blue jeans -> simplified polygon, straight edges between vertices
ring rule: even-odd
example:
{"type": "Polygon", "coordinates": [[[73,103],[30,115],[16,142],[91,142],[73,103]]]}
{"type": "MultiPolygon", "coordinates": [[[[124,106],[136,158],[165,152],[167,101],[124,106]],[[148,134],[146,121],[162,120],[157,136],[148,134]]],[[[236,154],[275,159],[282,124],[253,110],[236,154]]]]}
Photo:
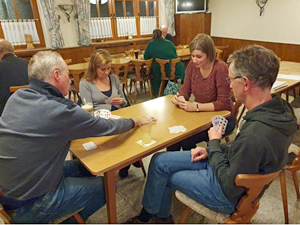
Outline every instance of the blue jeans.
{"type": "Polygon", "coordinates": [[[235,205],[228,200],[226,198],[223,193],[214,173],[211,168],[207,160],[191,162],[191,155],[190,151],[184,151],[180,152],[163,152],[155,154],[152,158],[150,164],[142,203],[144,208],[148,213],[156,215],[161,218],[166,218],[170,216],[170,212],[173,190],[179,190],[191,198],[198,202],[215,211],[227,214],[230,214],[236,211],[235,205]]]}
{"type": "MultiPolygon", "coordinates": [[[[208,130],[205,130],[192,136],[186,139],[168,147],[167,146],[167,151],[180,151],[182,147],[183,150],[189,150],[197,147],[196,144],[201,142],[203,141],[208,142],[209,139],[208,134],[208,130]]],[[[230,134],[235,128],[236,122],[235,117],[232,117],[228,118],[228,123],[225,132],[224,136],[226,136],[230,134]]]]}
{"type": "Polygon", "coordinates": [[[48,223],[56,219],[74,212],[78,210],[83,209],[80,213],[84,220],[87,220],[90,215],[91,215],[105,204],[105,192],[102,177],[94,177],[80,164],[78,160],[73,160],[71,161],[66,161],[64,165],[64,176],[57,188],[46,194],[31,205],[19,208],[14,211],[12,218],[14,223],[48,223]]]}

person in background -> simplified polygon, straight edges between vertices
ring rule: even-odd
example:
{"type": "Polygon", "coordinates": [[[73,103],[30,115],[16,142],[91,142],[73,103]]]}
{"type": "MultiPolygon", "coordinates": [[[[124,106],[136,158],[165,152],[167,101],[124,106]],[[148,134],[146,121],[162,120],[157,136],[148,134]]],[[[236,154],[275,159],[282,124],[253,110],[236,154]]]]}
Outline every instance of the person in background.
{"type": "Polygon", "coordinates": [[[40,51],[31,58],[28,68],[28,73],[30,81],[29,88],[19,90],[10,97],[0,119],[0,185],[3,195],[0,199],[0,203],[10,215],[14,223],[46,223],[83,209],[79,212],[85,221],[86,219],[105,204],[105,193],[102,176],[94,177],[76,160],[65,161],[72,140],[84,138],[119,134],[127,131],[137,126],[138,119],[126,119],[110,120],[94,117],[70,100],[64,98],[68,93],[70,86],[69,72],[63,59],[58,53],[50,51],[40,51]]]}
{"type": "MultiPolygon", "coordinates": [[[[172,42],[169,41],[162,38],[162,33],[160,29],[155,29],[153,32],[152,40],[148,43],[144,53],[144,59],[156,58],[163,59],[171,59],[178,58],[175,47],[172,42]]],[[[159,64],[154,60],[152,64],[153,80],[152,78],[151,82],[153,93],[153,94],[156,98],[158,95],[159,89],[161,81],[161,73],[159,64]]],[[[184,70],[185,70],[184,66],[182,62],[178,62],[176,66],[176,78],[181,80],[182,82],[184,79],[184,70]]],[[[168,65],[166,66],[167,76],[170,76],[170,66],[168,65]]]]}
{"type": "Polygon", "coordinates": [[[1,39],[0,42],[0,99],[0,117],[9,97],[11,96],[10,87],[15,86],[27,85],[29,82],[27,69],[28,63],[25,59],[17,57],[14,53],[14,48],[10,42],[6,40],[1,39]]]}
{"type": "Polygon", "coordinates": [[[161,152],[154,155],[151,160],[142,203],[143,207],[139,215],[128,220],[127,223],[170,223],[174,222],[170,213],[173,190],[179,190],[196,201],[217,212],[231,214],[236,211],[236,207],[241,198],[246,194],[246,188],[235,186],[235,177],[239,174],[268,174],[282,170],[288,159],[288,148],[297,129],[297,123],[291,105],[278,95],[271,96],[271,88],[276,79],[279,69],[279,61],[274,52],[261,46],[253,45],[235,52],[229,58],[229,77],[230,85],[236,99],[244,104],[248,111],[244,118],[245,122],[233,143],[220,144],[223,125],[217,130],[213,127],[208,131],[209,141],[207,148],[199,147],[187,151],[177,152],[161,152]]]}
{"type": "Polygon", "coordinates": [[[92,104],[93,102],[94,110],[105,109],[112,111],[126,106],[127,104],[119,79],[115,74],[111,74],[111,65],[112,59],[108,51],[104,49],[98,49],[93,52],[90,59],[88,70],[82,78],[79,84],[80,95],[83,103],[91,102],[92,104]],[[110,102],[106,101],[110,100],[110,102]]]}
{"type": "Polygon", "coordinates": [[[166,25],[162,25],[160,28],[160,29],[162,32],[162,38],[163,38],[172,42],[172,38],[171,34],[168,33],[168,27],[166,25]]]}
{"type": "MultiPolygon", "coordinates": [[[[231,99],[231,93],[229,84],[226,79],[228,78],[228,67],[225,62],[215,59],[215,46],[211,36],[204,34],[198,34],[189,45],[191,56],[191,60],[188,65],[185,72],[186,75],[184,83],[180,91],[172,98],[172,102],[184,110],[191,112],[216,111],[227,110],[231,112],[231,116],[228,118],[228,122],[225,135],[229,134],[234,130],[236,121],[233,112],[233,105],[231,99]],[[189,101],[191,94],[195,97],[195,102],[189,101]],[[179,96],[183,96],[184,100],[180,100],[179,96]]],[[[207,130],[205,130],[167,148],[168,151],[178,151],[182,148],[184,150],[189,150],[196,147],[196,144],[203,141],[208,141],[208,135],[207,130]]]]}

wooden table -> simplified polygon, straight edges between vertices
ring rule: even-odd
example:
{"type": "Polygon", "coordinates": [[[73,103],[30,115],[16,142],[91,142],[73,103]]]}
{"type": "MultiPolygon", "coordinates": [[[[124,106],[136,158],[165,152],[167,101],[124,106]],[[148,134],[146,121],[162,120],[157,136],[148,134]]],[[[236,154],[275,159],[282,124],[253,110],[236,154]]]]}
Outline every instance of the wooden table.
{"type": "Polygon", "coordinates": [[[181,58],[181,60],[189,60],[191,55],[190,50],[189,48],[185,48],[181,49],[178,49],[176,50],[177,56],[181,58]]]}
{"type": "Polygon", "coordinates": [[[216,115],[228,117],[231,113],[227,111],[211,112],[187,112],[177,107],[171,103],[172,96],[168,95],[128,107],[123,108],[113,112],[116,115],[126,118],[139,117],[143,115],[148,115],[157,118],[157,124],[153,125],[151,134],[152,138],[156,143],[148,147],[143,147],[136,143],[140,138],[140,132],[137,127],[123,134],[105,137],[88,138],[72,141],[70,149],[72,152],[91,173],[95,175],[99,175],[104,173],[104,180],[108,218],[108,223],[117,223],[116,203],[115,172],[120,169],[149,155],[166,147],[176,143],[199,132],[209,128],[211,125],[211,118],[216,115]],[[170,134],[168,127],[182,125],[188,130],[186,132],[175,134],[170,134]],[[82,144],[91,141],[98,145],[96,150],[86,151],[82,144]]]}

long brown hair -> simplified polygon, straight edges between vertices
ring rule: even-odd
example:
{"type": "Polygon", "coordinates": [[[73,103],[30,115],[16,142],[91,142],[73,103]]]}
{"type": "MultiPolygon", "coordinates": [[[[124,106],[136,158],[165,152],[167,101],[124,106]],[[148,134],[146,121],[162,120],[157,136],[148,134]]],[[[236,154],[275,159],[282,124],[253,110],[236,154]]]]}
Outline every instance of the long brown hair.
{"type": "Polygon", "coordinates": [[[112,59],[108,51],[104,49],[97,49],[92,53],[89,64],[88,69],[85,74],[82,78],[82,80],[92,81],[97,78],[97,68],[112,62],[112,59]]]}

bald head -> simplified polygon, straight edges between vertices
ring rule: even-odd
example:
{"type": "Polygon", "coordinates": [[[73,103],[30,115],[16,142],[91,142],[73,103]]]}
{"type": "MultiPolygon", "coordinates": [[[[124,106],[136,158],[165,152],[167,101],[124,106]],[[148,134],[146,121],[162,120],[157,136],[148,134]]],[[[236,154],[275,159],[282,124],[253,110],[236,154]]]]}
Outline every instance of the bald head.
{"type": "Polygon", "coordinates": [[[1,60],[3,56],[8,53],[12,53],[14,52],[14,48],[10,42],[6,40],[2,39],[0,41],[0,58],[1,60]]]}
{"type": "Polygon", "coordinates": [[[160,29],[162,32],[162,37],[165,38],[166,38],[167,32],[168,34],[168,29],[166,25],[162,25],[160,28],[160,29]]]}

